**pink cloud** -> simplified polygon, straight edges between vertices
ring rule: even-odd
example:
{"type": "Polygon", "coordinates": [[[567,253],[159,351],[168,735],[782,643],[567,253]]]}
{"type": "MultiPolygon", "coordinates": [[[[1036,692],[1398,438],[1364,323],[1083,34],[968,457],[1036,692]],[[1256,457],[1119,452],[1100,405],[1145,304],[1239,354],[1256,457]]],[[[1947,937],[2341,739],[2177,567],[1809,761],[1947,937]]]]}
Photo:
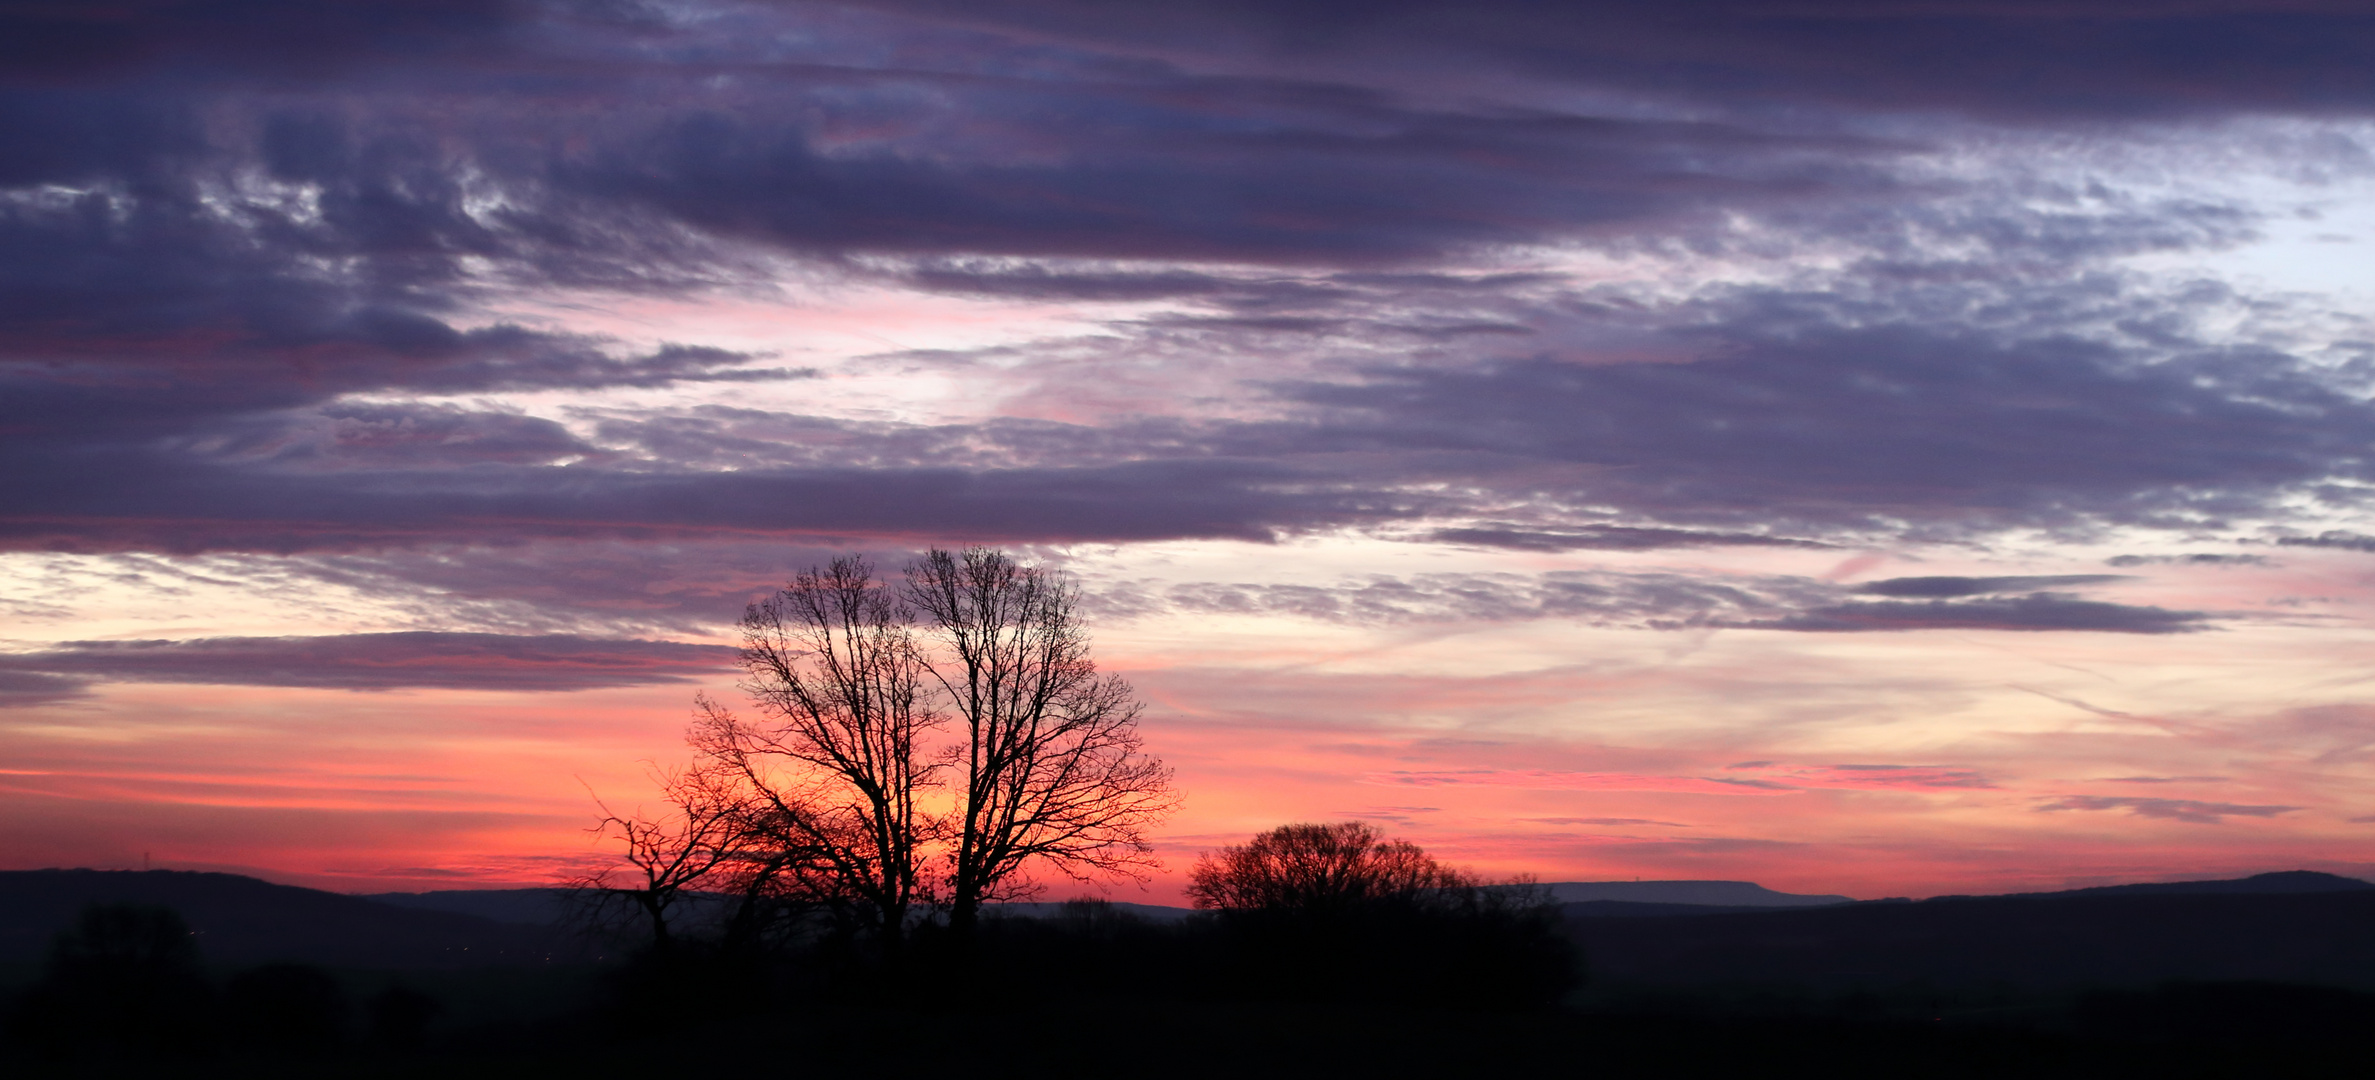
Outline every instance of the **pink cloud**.
{"type": "Polygon", "coordinates": [[[1755,779],[1603,773],[1471,769],[1432,771],[1411,770],[1369,773],[1364,778],[1365,782],[1427,787],[1465,785],[1576,790],[1688,792],[1702,794],[1782,794],[1798,790],[1788,785],[1755,779]]]}
{"type": "Polygon", "coordinates": [[[1976,770],[1942,766],[1881,764],[1843,764],[1808,766],[1776,766],[1770,763],[1754,763],[1728,767],[1732,769],[1758,768],[1770,776],[1798,786],[1836,788],[1918,790],[1993,788],[1997,786],[1976,770]]]}

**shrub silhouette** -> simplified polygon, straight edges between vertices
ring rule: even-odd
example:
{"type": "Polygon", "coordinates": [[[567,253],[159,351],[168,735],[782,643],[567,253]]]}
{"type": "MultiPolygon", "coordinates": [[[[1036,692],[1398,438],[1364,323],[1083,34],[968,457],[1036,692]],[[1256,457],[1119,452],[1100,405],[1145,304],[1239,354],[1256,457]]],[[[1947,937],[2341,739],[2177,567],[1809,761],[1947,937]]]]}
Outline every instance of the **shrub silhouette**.
{"type": "Polygon", "coordinates": [[[1217,911],[1223,948],[1239,995],[1312,1000],[1377,1000],[1494,1008],[1531,1007],[1553,1002],[1576,981],[1573,949],[1554,929],[1556,909],[1542,893],[1524,884],[1486,885],[1473,875],[1442,865],[1411,842],[1387,839],[1365,822],[1286,825],[1199,859],[1191,875],[1190,895],[1198,907],[1217,911]]]}
{"type": "Polygon", "coordinates": [[[75,925],[55,938],[43,979],[28,996],[18,1018],[21,1037],[34,1047],[64,1054],[191,1054],[209,1048],[214,1007],[191,930],[178,914],[166,908],[124,904],[97,904],[84,908],[75,925]]]}
{"type": "Polygon", "coordinates": [[[1192,872],[1189,893],[1197,907],[1236,912],[1262,911],[1328,918],[1358,909],[1385,906],[1423,907],[1445,894],[1473,886],[1473,879],[1440,864],[1408,841],[1388,840],[1364,822],[1289,824],[1258,835],[1246,845],[1225,847],[1219,856],[1203,855],[1192,872]]]}

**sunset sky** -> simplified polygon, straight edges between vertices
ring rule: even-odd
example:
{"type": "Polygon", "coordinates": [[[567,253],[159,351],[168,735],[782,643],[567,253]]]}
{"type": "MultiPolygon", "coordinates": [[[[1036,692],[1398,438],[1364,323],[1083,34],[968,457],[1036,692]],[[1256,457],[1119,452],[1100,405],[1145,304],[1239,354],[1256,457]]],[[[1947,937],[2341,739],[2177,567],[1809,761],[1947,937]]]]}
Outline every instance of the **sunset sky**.
{"type": "Polygon", "coordinates": [[[539,884],[594,855],[592,791],[621,807],[652,801],[645,763],[679,762],[694,692],[734,699],[733,618],[797,569],[851,551],[894,569],[929,544],[994,544],[1065,569],[1082,584],[1099,661],[1138,687],[1148,748],[1175,766],[1185,807],[1159,830],[1165,872],[1117,898],[1173,903],[1195,853],[1286,821],[1364,818],[1479,871],[1563,880],[1719,878],[1861,897],[1999,892],[2302,868],[2375,875],[2375,16],[2362,0],[1660,0],[1640,3],[904,2],[125,0],[0,4],[0,866],[217,868],[349,892],[539,884]]]}

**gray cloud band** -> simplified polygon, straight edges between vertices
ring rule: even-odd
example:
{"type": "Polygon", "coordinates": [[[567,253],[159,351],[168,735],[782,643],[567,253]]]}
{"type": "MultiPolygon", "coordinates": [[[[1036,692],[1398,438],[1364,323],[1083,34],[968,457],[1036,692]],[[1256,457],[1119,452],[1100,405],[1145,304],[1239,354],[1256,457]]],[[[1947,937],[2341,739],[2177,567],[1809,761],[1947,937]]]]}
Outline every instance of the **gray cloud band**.
{"type": "Polygon", "coordinates": [[[572,635],[509,635],[478,633],[401,632],[310,637],[237,637],[178,640],[67,642],[37,652],[0,654],[0,701],[28,703],[74,696],[91,683],[128,682],[263,686],[356,690],[416,688],[550,692],[687,682],[720,677],[734,669],[734,649],[663,641],[591,639],[572,635]]]}
{"type": "MultiPolygon", "coordinates": [[[[1115,586],[1102,590],[1095,601],[1110,614],[1121,617],[1173,612],[1287,615],[1340,623],[1386,625],[1410,623],[1565,618],[1597,624],[1655,629],[1724,629],[1838,633],[1949,629],[2036,632],[2184,633],[2214,628],[2211,613],[2119,604],[2053,592],[2015,592],[2039,581],[2070,583],[2072,578],[1967,578],[1956,598],[1919,601],[1858,601],[1853,593],[1888,592],[1899,585],[1930,589],[1938,579],[1895,579],[1849,588],[1802,577],[1709,578],[1668,573],[1561,571],[1542,574],[1448,574],[1373,578],[1320,585],[1190,584],[1151,589],[1115,586]]],[[[2101,581],[2104,576],[2082,575],[2076,581],[2101,581]]]]}
{"type": "MultiPolygon", "coordinates": [[[[2206,614],[2110,604],[2052,595],[1911,603],[1825,605],[1839,589],[1806,579],[1777,577],[1721,585],[1678,576],[1567,572],[1544,575],[1433,575],[1410,579],[1381,578],[1331,587],[1194,584],[1154,592],[1113,586],[1093,593],[1090,604],[1104,615],[1126,617],[1160,611],[1261,613],[1357,623],[1563,618],[1666,629],[1698,627],[1822,632],[1943,628],[2027,631],[2177,632],[2207,627],[2206,614]]],[[[29,705],[81,696],[92,684],[126,682],[238,685],[354,690],[420,688],[552,692],[691,682],[722,677],[733,670],[734,650],[720,646],[559,634],[401,632],[302,637],[251,637],[60,643],[37,651],[0,654],[0,705],[29,705]]],[[[604,605],[601,596],[583,596],[592,611],[604,605]]]]}

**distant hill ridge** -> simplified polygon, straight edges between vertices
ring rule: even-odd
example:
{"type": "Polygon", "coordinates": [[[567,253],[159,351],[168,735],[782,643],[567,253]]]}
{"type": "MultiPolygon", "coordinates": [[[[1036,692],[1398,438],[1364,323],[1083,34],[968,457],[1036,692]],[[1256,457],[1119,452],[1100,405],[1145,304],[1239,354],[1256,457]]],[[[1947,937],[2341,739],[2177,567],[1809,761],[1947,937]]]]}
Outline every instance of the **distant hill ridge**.
{"type": "MultiPolygon", "coordinates": [[[[0,871],[0,965],[37,964],[52,937],[93,901],[174,907],[199,934],[200,950],[215,964],[251,964],[278,960],[391,969],[548,963],[581,956],[584,945],[556,927],[561,893],[554,889],[459,890],[354,896],[270,883],[229,873],[99,870],[0,871]]],[[[1987,925],[2049,924],[2076,908],[2202,910],[2204,919],[2223,911],[2251,923],[2262,904],[2375,904],[2375,884],[2332,874],[2290,870],[2230,880],[2156,883],[1989,897],[1942,897],[1924,901],[1851,901],[1843,896],[1784,894],[1745,881],[1563,882],[1545,886],[1574,926],[1622,922],[1637,927],[1614,939],[1597,930],[1585,935],[1613,973],[1631,953],[1688,968],[1672,950],[1737,934],[1782,934],[1794,941],[1808,929],[1843,934],[1841,947],[1906,912],[1922,926],[1981,920],[1987,925]]],[[[1186,917],[1188,909],[1118,902],[1122,910],[1158,921],[1186,917]]],[[[1002,912],[1023,917],[1053,913],[1056,904],[1015,904],[1002,912]]],[[[2196,938],[2221,934],[2207,923],[2186,933],[2196,938]]],[[[2116,921],[2088,934],[2121,933],[2126,923],[2116,921]]],[[[2096,948],[2081,934],[2070,948],[2096,948]]]]}
{"type": "MultiPolygon", "coordinates": [[[[1903,899],[1856,901],[1844,896],[1777,893],[1746,882],[1674,881],[1562,883],[1547,886],[1570,917],[1636,917],[1727,914],[1854,904],[1898,904],[1911,902],[1903,899]]],[[[2375,883],[2315,871],[2281,871],[2234,879],[2130,884],[2048,892],[1983,895],[1948,895],[1929,898],[1919,903],[2200,895],[2292,895],[2375,891],[2375,883]]]]}
{"type": "Polygon", "coordinates": [[[2300,870],[2266,873],[2235,879],[2113,885],[2045,893],[2012,894],[2018,896],[2084,896],[2222,894],[2294,894],[2375,891],[2375,883],[2328,873],[2300,870]]]}
{"type": "MultiPolygon", "coordinates": [[[[1565,904],[1601,901],[1694,909],[1757,909],[1818,906],[1854,902],[1849,896],[1781,893],[1749,882],[1678,880],[1674,881],[1568,882],[1542,885],[1556,902],[1565,904]]],[[[561,916],[565,902],[562,890],[547,888],[481,890],[440,890],[427,892],[364,894],[359,898],[401,907],[461,913],[518,925],[549,925],[561,916]]],[[[1173,921],[1193,914],[1190,908],[1112,900],[1114,909],[1157,921],[1173,921]]],[[[993,904],[991,914],[1042,918],[1059,912],[1061,901],[993,904]]]]}
{"type": "MultiPolygon", "coordinates": [[[[357,898],[403,908],[460,913],[508,924],[526,926],[550,926],[561,921],[570,912],[566,891],[558,888],[526,888],[522,889],[440,890],[416,893],[359,894],[357,898]]],[[[1058,914],[1064,906],[1062,901],[992,904],[986,910],[990,915],[1015,917],[1046,917],[1058,914]]],[[[1192,915],[1192,909],[1112,900],[1113,909],[1157,921],[1172,921],[1192,915]]]]}
{"type": "Polygon", "coordinates": [[[567,913],[567,891],[559,888],[526,888],[357,894],[356,898],[401,908],[458,913],[512,925],[550,926],[560,922],[567,913]]]}
{"type": "Polygon", "coordinates": [[[289,961],[359,967],[442,968],[541,962],[574,949],[577,944],[545,929],[512,925],[451,911],[414,910],[321,890],[275,884],[240,875],[191,871],[55,869],[0,872],[0,964],[38,963],[56,933],[70,926],[82,908],[93,903],[128,903],[169,907],[181,914],[195,932],[202,956],[210,962],[236,965],[289,961]]]}
{"type": "Polygon", "coordinates": [[[2375,990],[2375,884],[2331,874],[2297,871],[2218,881],[2178,882],[1998,896],[1943,896],[1921,901],[1889,900],[1795,908],[1680,908],[1602,901],[1564,905],[1563,927],[1589,958],[1595,978],[1618,984],[1677,986],[1796,986],[1830,992],[1912,986],[1996,986],[2033,988],[2146,987],[2171,980],[2277,982],[2375,990]]]}
{"type": "MultiPolygon", "coordinates": [[[[1859,902],[1851,897],[1833,894],[1792,894],[1768,889],[1752,882],[1720,880],[1550,882],[1541,885],[1558,904],[1589,904],[1597,912],[1632,915],[1713,912],[1718,910],[1816,907],[1859,902]]],[[[360,894],[357,898],[398,907],[465,914],[513,925],[548,926],[559,920],[565,903],[562,889],[526,888],[360,894]]],[[[2331,892],[2375,889],[2375,884],[2313,871],[2282,871],[2239,879],[2120,885],[2010,896],[2044,897],[2170,893],[2272,893],[2331,892]]],[[[1192,909],[1115,900],[1115,908],[1159,921],[1185,917],[1192,909]]],[[[1059,902],[997,904],[999,913],[1031,917],[1053,914],[1060,906],[1059,902]]]]}
{"type": "Polygon", "coordinates": [[[1790,894],[1767,889],[1751,882],[1716,880],[1683,880],[1637,881],[1565,882],[1543,884],[1555,900],[1564,903],[1607,901],[1648,904],[1765,908],[1770,907],[1805,907],[1849,903],[1854,899],[1843,895],[1790,894]]]}

